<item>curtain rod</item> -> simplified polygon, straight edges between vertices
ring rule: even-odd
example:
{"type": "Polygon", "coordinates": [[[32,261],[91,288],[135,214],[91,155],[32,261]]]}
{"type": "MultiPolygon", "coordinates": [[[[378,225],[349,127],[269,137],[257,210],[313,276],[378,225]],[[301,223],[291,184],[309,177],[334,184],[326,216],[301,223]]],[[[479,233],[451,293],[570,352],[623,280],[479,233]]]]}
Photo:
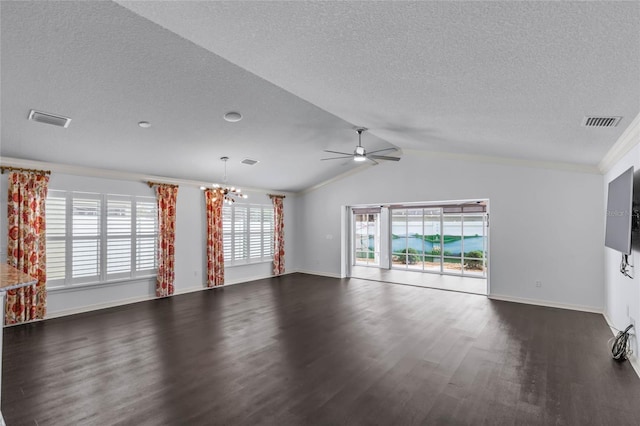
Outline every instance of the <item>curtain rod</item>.
{"type": "Polygon", "coordinates": [[[287,197],[285,195],[271,194],[266,194],[271,198],[283,198],[283,199],[287,197]]]}
{"type": "Polygon", "coordinates": [[[24,168],[5,166],[0,166],[0,173],[4,174],[5,170],[10,171],[18,171],[34,173],[39,174],[47,175],[51,174],[51,170],[41,170],[24,168]]]}
{"type": "Polygon", "coordinates": [[[179,185],[175,184],[160,183],[160,182],[147,181],[146,183],[147,183],[150,188],[154,186],[160,186],[175,187],[179,187],[179,185]]]}

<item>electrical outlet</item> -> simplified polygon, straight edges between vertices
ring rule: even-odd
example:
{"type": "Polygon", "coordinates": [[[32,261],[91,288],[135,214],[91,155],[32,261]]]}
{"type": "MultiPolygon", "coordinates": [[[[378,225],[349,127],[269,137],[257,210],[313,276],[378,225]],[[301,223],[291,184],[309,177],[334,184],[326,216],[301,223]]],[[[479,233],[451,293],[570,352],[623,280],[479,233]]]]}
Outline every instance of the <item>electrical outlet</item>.
{"type": "Polygon", "coordinates": [[[536,287],[540,287],[542,286],[542,282],[540,281],[536,281],[535,283],[536,287]]]}

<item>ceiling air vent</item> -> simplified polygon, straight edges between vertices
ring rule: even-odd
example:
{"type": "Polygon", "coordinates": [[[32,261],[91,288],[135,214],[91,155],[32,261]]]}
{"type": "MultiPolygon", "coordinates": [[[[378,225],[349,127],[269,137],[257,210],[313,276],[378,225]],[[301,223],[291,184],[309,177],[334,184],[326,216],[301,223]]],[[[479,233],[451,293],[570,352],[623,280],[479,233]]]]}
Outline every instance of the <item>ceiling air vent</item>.
{"type": "Polygon", "coordinates": [[[618,124],[622,117],[616,116],[603,117],[601,116],[586,116],[583,120],[582,125],[585,127],[614,127],[618,124]]]}
{"type": "Polygon", "coordinates": [[[249,159],[248,158],[241,161],[242,164],[250,165],[254,165],[258,163],[260,161],[249,159]]]}
{"type": "Polygon", "coordinates": [[[66,128],[69,126],[71,119],[67,117],[55,115],[47,113],[31,110],[28,119],[41,123],[53,125],[66,128]]]}

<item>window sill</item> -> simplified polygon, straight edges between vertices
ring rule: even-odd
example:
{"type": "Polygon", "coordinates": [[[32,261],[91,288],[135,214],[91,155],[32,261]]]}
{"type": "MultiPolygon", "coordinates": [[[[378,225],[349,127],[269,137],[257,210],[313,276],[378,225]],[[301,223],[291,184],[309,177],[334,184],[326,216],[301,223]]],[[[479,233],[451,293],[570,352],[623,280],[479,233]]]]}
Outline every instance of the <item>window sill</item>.
{"type": "Polygon", "coordinates": [[[268,263],[272,263],[274,259],[269,259],[265,260],[261,260],[242,262],[233,263],[229,263],[225,262],[225,269],[228,268],[233,268],[238,267],[255,265],[268,263]]]}
{"type": "Polygon", "coordinates": [[[84,289],[93,288],[97,288],[114,285],[120,285],[125,284],[136,281],[148,281],[156,278],[156,274],[148,275],[131,278],[125,278],[99,282],[76,284],[70,284],[62,286],[51,287],[47,287],[47,292],[60,292],[80,290],[84,289]]]}

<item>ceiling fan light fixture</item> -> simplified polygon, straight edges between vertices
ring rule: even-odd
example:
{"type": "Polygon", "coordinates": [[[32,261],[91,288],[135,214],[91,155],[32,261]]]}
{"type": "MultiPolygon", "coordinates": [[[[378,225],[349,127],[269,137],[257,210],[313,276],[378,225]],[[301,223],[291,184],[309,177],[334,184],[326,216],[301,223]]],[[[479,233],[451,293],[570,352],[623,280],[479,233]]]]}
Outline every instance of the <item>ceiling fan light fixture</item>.
{"type": "Polygon", "coordinates": [[[361,134],[368,129],[365,128],[357,128],[356,131],[358,134],[358,144],[352,153],[327,150],[324,151],[333,154],[339,154],[339,157],[322,158],[321,161],[328,160],[332,160],[352,158],[356,162],[364,162],[368,160],[375,164],[379,164],[377,160],[399,161],[400,157],[392,157],[384,155],[380,155],[380,153],[388,151],[397,151],[396,147],[389,148],[385,148],[367,152],[361,142],[361,134]]]}

